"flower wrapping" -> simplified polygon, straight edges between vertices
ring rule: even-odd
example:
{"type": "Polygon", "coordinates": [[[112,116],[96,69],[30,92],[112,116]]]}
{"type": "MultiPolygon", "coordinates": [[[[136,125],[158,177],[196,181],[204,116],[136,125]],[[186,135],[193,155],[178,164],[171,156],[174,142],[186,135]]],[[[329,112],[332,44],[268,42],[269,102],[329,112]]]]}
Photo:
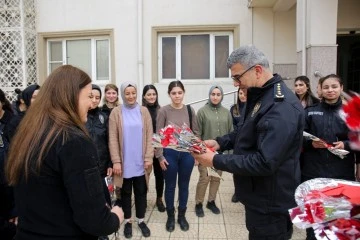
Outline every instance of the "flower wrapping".
{"type": "Polygon", "coordinates": [[[324,178],[317,178],[305,182],[299,185],[295,192],[295,200],[298,205],[299,206],[289,210],[290,217],[295,226],[302,229],[311,227],[315,227],[319,224],[325,223],[332,220],[343,218],[358,217],[358,206],[360,206],[360,183],[349,181],[324,178]]]}
{"type": "MultiPolygon", "coordinates": [[[[205,153],[208,149],[204,142],[194,134],[190,128],[185,123],[180,127],[175,124],[171,123],[160,130],[158,134],[153,134],[152,141],[152,146],[155,148],[167,148],[172,149],[178,151],[199,153],[197,154],[205,153]]],[[[217,172],[215,168],[207,167],[207,171],[209,176],[213,176],[222,179],[222,178],[217,172]]]]}
{"type": "Polygon", "coordinates": [[[105,177],[105,182],[107,187],[110,194],[110,197],[112,200],[115,199],[115,188],[113,180],[113,177],[109,176],[105,177]]]}
{"type": "Polygon", "coordinates": [[[348,154],[349,154],[349,151],[342,149],[335,149],[332,144],[327,143],[323,140],[311,134],[306,132],[307,131],[303,131],[303,137],[304,137],[313,141],[321,141],[325,143],[327,147],[327,148],[332,154],[336,155],[342,159],[348,154]]]}

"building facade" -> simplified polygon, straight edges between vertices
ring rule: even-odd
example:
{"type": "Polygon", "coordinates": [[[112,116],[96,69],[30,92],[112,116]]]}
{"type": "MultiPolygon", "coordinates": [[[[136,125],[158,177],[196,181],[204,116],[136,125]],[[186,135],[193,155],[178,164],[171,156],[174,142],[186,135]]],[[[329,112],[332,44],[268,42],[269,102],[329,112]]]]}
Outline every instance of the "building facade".
{"type": "MultiPolygon", "coordinates": [[[[315,90],[319,76],[334,73],[340,74],[345,81],[345,88],[360,92],[360,49],[360,1],[356,0],[186,0],[180,1],[158,0],[75,0],[2,0],[0,4],[0,79],[1,87],[11,94],[16,87],[23,88],[28,84],[37,81],[41,84],[52,70],[62,64],[70,64],[80,67],[90,75],[95,83],[103,87],[110,82],[119,85],[124,81],[132,80],[137,82],[140,90],[146,84],[153,83],[158,88],[160,104],[165,105],[170,101],[167,95],[167,86],[170,81],[182,80],[186,89],[185,102],[191,102],[208,97],[208,90],[212,84],[220,84],[226,92],[234,91],[229,71],[226,67],[226,58],[233,49],[243,45],[254,44],[268,56],[272,70],[285,78],[288,85],[292,87],[294,78],[299,75],[307,75],[311,80],[312,86],[315,90]]],[[[233,96],[229,95],[225,100],[225,105],[233,102],[233,96]]],[[[193,104],[195,108],[201,107],[204,103],[193,104]]]]}

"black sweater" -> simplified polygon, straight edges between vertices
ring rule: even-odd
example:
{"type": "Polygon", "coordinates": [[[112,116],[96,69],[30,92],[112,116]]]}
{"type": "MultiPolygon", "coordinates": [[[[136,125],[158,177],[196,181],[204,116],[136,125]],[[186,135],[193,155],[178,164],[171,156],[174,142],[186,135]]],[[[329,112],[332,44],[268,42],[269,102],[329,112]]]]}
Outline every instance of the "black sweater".
{"type": "Polygon", "coordinates": [[[97,236],[102,236],[110,234],[116,231],[119,226],[119,219],[106,205],[103,189],[102,181],[97,164],[97,155],[95,147],[91,140],[72,132],[72,136],[64,143],[62,143],[62,136],[58,137],[46,156],[43,161],[39,176],[32,172],[27,181],[23,180],[19,184],[14,187],[16,204],[19,216],[18,231],[16,239],[38,240],[43,239],[97,239],[97,236]]]}

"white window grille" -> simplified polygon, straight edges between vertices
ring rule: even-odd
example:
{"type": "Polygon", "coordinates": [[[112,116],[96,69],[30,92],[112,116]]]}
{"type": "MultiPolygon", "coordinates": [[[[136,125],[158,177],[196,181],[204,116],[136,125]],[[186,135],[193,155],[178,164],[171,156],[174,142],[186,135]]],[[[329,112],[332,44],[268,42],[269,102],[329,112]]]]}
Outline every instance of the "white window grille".
{"type": "Polygon", "coordinates": [[[2,90],[6,92],[8,97],[11,101],[16,99],[15,88],[23,89],[29,85],[37,82],[36,49],[35,8],[34,0],[2,0],[0,3],[0,85],[2,90]]]}

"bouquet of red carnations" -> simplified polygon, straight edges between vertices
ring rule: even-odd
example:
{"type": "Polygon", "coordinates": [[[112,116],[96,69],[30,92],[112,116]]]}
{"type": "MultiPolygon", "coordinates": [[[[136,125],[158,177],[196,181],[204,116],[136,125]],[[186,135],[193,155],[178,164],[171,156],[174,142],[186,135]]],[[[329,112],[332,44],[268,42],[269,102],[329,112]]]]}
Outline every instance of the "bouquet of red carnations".
{"type": "Polygon", "coordinates": [[[202,153],[206,152],[206,146],[202,140],[196,136],[188,126],[185,123],[180,127],[174,124],[170,124],[160,130],[158,134],[153,134],[152,142],[153,148],[170,148],[179,151],[189,152],[202,153]]]}
{"type": "MultiPolygon", "coordinates": [[[[204,153],[207,151],[207,147],[203,141],[195,135],[189,127],[185,123],[180,127],[172,123],[161,129],[158,134],[153,134],[152,141],[152,146],[155,148],[169,148],[178,151],[187,152],[204,153]]],[[[214,168],[207,167],[208,175],[211,176],[222,178],[217,172],[214,168]]]]}
{"type": "MultiPolygon", "coordinates": [[[[302,229],[311,227],[315,229],[319,240],[324,236],[326,236],[325,232],[336,234],[342,234],[346,233],[348,229],[346,231],[338,225],[334,225],[338,219],[344,219],[352,224],[359,221],[352,219],[360,217],[360,183],[350,181],[322,178],[316,178],[300,184],[295,193],[295,199],[298,205],[299,206],[289,210],[290,217],[294,225],[302,229]]],[[[323,238],[327,240],[332,238],[323,238]]]]}
{"type": "Polygon", "coordinates": [[[359,94],[355,93],[352,94],[355,96],[351,96],[345,93],[343,93],[344,97],[345,97],[346,101],[343,105],[342,109],[341,109],[339,114],[346,124],[351,131],[349,135],[350,142],[350,146],[351,148],[356,150],[360,150],[360,98],[359,94]]]}

